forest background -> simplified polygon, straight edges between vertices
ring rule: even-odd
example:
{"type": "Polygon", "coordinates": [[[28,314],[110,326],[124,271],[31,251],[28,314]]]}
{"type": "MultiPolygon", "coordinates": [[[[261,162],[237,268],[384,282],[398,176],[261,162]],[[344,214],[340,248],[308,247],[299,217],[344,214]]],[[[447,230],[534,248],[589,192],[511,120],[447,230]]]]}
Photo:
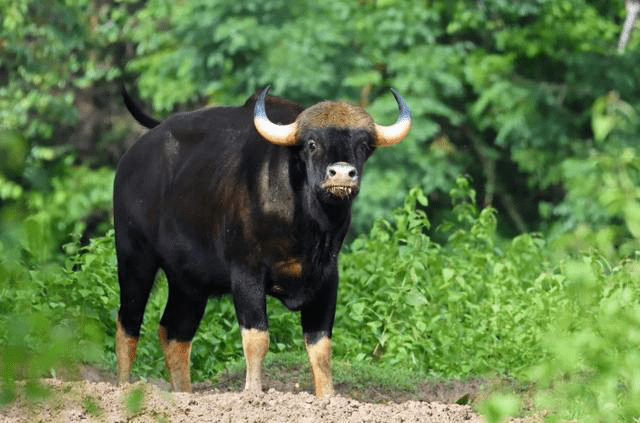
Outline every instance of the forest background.
{"type": "MultiPolygon", "coordinates": [[[[624,22],[638,2],[586,0],[477,1],[401,0],[246,0],[139,1],[135,0],[0,0],[0,307],[3,395],[9,401],[18,375],[40,376],[66,361],[96,361],[113,368],[113,327],[118,298],[112,240],[111,189],[116,160],[144,132],[125,111],[119,91],[126,86],[155,117],[204,106],[239,105],[259,89],[271,83],[273,93],[307,106],[324,99],[346,100],[364,106],[379,124],[392,123],[398,111],[388,88],[396,88],[410,105],[415,126],[402,144],[378,151],[366,166],[363,188],[354,207],[353,231],[342,258],[343,345],[335,353],[345,359],[411,365],[428,375],[467,377],[488,372],[534,379],[541,389],[558,389],[560,374],[578,374],[594,391],[574,391],[571,384],[552,398],[587,398],[594,416],[614,406],[620,418],[640,415],[640,364],[640,289],[636,287],[640,233],[640,117],[640,37],[634,33],[621,44],[624,22]],[[88,347],[70,354],[64,342],[79,342],[88,347]],[[404,311],[414,316],[408,329],[397,319],[404,311]],[[612,357],[606,364],[594,359],[596,353],[612,357]],[[543,341],[549,337],[563,342],[563,347],[543,341]],[[59,351],[42,359],[40,351],[59,351]],[[364,301],[361,292],[375,292],[364,301]]],[[[210,329],[201,331],[209,344],[193,351],[197,377],[211,377],[229,359],[238,357],[237,331],[229,302],[208,308],[210,329]],[[208,350],[222,351],[207,359],[208,350]]],[[[285,328],[274,349],[303,348],[297,331],[285,328]]],[[[278,310],[271,325],[290,329],[290,316],[278,310]]],[[[151,346],[140,354],[161,357],[151,346]]],[[[138,372],[162,371],[156,364],[138,372]]]]}

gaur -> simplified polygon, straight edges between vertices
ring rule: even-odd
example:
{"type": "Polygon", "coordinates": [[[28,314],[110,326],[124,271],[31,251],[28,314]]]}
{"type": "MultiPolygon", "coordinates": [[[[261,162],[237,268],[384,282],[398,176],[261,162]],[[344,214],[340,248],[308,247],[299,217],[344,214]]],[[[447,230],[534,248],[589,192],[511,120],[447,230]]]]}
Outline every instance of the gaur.
{"type": "Polygon", "coordinates": [[[305,109],[285,99],[267,96],[268,86],[240,107],[211,107],[174,115],[160,122],[142,112],[126,94],[125,103],[134,117],[150,129],[119,160],[114,185],[114,220],[120,294],[116,339],[119,383],[127,382],[136,351],[145,308],[157,271],[162,268],[168,280],[169,295],[158,331],[172,387],[180,391],[191,391],[189,362],[193,338],[202,317],[209,297],[231,294],[241,330],[243,350],[246,361],[246,390],[261,391],[261,367],[269,345],[266,294],[279,299],[288,309],[300,312],[303,336],[311,368],[315,394],[321,396],[333,394],[331,371],[331,340],[338,284],[338,254],[351,222],[352,202],[359,190],[364,163],[377,147],[399,143],[409,132],[412,118],[406,102],[393,90],[399,109],[399,119],[390,126],[379,125],[361,108],[342,102],[325,101],[305,109]]]}

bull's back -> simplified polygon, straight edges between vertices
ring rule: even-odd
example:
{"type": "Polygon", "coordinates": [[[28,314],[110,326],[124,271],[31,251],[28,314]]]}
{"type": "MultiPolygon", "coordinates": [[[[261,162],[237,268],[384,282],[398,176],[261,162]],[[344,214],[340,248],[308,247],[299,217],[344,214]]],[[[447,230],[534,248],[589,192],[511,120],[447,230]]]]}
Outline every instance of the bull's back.
{"type": "Polygon", "coordinates": [[[118,164],[114,186],[114,213],[118,224],[124,221],[144,232],[150,239],[155,239],[163,219],[179,218],[178,213],[210,206],[215,199],[209,198],[209,204],[203,203],[208,191],[214,186],[220,186],[222,175],[237,173],[235,166],[240,144],[248,141],[250,129],[250,113],[242,108],[210,108],[192,112],[176,114],[142,136],[121,158],[118,164]]]}
{"type": "MultiPolygon", "coordinates": [[[[143,237],[157,255],[165,271],[191,273],[204,284],[214,280],[227,281],[226,267],[229,257],[243,257],[256,266],[257,251],[251,251],[260,222],[255,222],[255,194],[256,180],[268,167],[267,162],[275,150],[281,162],[284,149],[271,145],[258,136],[252,121],[252,105],[239,108],[206,109],[175,115],[144,135],[121,159],[118,166],[114,188],[114,213],[117,243],[124,244],[122,237],[143,237]]],[[[282,122],[295,120],[295,114],[286,108],[275,110],[282,122]]]]}

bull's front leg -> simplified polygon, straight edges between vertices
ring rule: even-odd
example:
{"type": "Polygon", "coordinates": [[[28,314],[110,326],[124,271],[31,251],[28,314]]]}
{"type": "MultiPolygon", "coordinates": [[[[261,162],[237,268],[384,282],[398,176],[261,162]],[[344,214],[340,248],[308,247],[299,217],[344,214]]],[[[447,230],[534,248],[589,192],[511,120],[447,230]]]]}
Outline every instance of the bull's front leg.
{"type": "Polygon", "coordinates": [[[246,370],[245,391],[258,392],[262,391],[261,379],[263,362],[269,347],[268,322],[266,312],[266,299],[262,277],[257,277],[246,271],[237,270],[232,273],[232,291],[237,318],[241,328],[243,351],[246,363],[246,370]]]}
{"type": "Polygon", "coordinates": [[[301,319],[307,353],[311,368],[315,394],[320,397],[330,396],[334,393],[331,368],[331,337],[335,314],[337,287],[337,275],[334,283],[327,284],[318,294],[315,299],[301,310],[301,319]]]}
{"type": "Polygon", "coordinates": [[[334,394],[331,370],[331,340],[329,336],[325,335],[321,335],[320,339],[314,342],[314,337],[307,334],[304,335],[307,353],[311,368],[313,382],[315,395],[319,397],[324,397],[334,394]]]}
{"type": "Polygon", "coordinates": [[[262,388],[261,379],[263,362],[269,347],[269,336],[267,330],[253,329],[247,329],[242,327],[242,337],[243,351],[246,363],[246,371],[245,390],[253,392],[261,392],[262,388]]]}

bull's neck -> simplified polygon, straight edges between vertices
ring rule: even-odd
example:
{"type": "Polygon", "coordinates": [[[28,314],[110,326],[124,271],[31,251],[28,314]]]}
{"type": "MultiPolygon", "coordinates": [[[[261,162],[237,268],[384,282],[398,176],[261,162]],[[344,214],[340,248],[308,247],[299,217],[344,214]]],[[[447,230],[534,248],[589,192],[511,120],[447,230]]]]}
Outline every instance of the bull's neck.
{"type": "Polygon", "coordinates": [[[351,219],[352,201],[345,201],[337,204],[328,204],[324,203],[322,208],[329,221],[335,224],[350,224],[351,219]]]}
{"type": "Polygon", "coordinates": [[[351,217],[352,201],[345,201],[337,203],[329,203],[323,202],[315,195],[308,191],[309,194],[305,206],[305,214],[311,217],[317,224],[319,229],[323,232],[346,233],[351,223],[351,217]]]}

